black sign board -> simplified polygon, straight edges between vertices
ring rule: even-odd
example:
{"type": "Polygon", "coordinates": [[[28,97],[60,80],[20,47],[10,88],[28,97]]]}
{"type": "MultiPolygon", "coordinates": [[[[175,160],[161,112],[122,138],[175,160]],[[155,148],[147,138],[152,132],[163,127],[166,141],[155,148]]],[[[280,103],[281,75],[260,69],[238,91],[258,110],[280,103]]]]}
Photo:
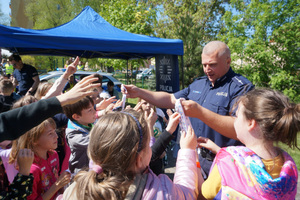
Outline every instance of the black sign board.
{"type": "Polygon", "coordinates": [[[158,55],[155,57],[156,69],[156,90],[159,91],[164,91],[170,93],[175,93],[175,92],[179,91],[179,73],[178,60],[178,56],[176,55],[158,55]]]}

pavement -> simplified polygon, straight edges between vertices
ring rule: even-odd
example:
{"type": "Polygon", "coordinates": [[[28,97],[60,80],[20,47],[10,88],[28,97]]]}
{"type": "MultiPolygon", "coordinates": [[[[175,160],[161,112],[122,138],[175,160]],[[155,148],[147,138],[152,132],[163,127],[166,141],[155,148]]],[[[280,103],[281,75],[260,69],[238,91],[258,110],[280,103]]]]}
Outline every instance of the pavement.
{"type": "MultiPolygon", "coordinates": [[[[175,168],[176,164],[176,160],[173,156],[173,151],[172,153],[171,149],[167,149],[168,164],[165,167],[165,174],[168,175],[171,180],[173,180],[176,167],[175,168]]],[[[297,190],[297,194],[295,199],[298,200],[300,200],[300,171],[298,171],[298,179],[297,190]]]]}

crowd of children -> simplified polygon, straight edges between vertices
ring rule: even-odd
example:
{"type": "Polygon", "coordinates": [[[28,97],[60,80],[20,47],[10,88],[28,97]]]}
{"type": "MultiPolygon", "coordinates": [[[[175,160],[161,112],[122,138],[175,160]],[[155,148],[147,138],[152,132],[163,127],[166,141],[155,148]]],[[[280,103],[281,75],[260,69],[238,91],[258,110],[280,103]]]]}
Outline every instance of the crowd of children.
{"type": "MultiPolygon", "coordinates": [[[[237,113],[234,126],[238,139],[246,146],[220,148],[207,138],[197,138],[192,127],[181,133],[180,144],[174,177],[173,181],[163,173],[161,160],[168,145],[173,138],[173,134],[180,122],[180,114],[176,112],[169,115],[167,121],[163,116],[158,120],[159,110],[142,99],[134,108],[119,109],[123,103],[115,97],[101,99],[101,77],[95,76],[86,77],[63,95],[62,92],[69,76],[75,73],[80,58],[76,58],[67,68],[63,76],[53,84],[46,83],[40,84],[35,96],[27,95],[19,99],[13,99],[13,89],[9,80],[0,80],[0,105],[2,110],[0,132],[0,154],[2,162],[2,176],[9,178],[6,184],[2,181],[2,191],[0,199],[157,199],[296,199],[298,172],[292,157],[273,143],[281,142],[297,148],[297,134],[300,130],[300,105],[293,103],[285,96],[279,92],[267,89],[256,89],[241,97],[236,105],[237,113]],[[217,154],[207,179],[203,180],[198,163],[197,148],[206,148],[217,154]]],[[[108,92],[113,95],[113,91],[108,92]]]]}

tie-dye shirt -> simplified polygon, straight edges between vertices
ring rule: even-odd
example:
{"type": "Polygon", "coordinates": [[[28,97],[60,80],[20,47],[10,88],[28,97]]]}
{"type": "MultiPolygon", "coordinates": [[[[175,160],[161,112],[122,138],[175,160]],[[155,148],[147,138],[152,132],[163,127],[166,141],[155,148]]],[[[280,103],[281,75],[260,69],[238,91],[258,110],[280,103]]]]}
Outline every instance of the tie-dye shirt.
{"type": "Polygon", "coordinates": [[[291,199],[295,199],[297,188],[298,173],[296,165],[290,155],[283,151],[282,152],[284,159],[284,164],[281,170],[279,177],[274,179],[267,172],[261,158],[248,148],[243,146],[238,147],[230,147],[222,148],[218,153],[211,168],[216,164],[222,180],[221,182],[222,186],[220,191],[214,199],[283,199],[287,200],[291,199]]]}

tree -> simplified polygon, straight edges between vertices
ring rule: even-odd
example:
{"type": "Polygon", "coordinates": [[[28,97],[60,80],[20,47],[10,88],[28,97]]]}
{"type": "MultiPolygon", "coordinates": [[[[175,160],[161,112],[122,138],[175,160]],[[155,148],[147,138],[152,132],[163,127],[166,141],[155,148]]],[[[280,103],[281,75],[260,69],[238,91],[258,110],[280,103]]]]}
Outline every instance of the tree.
{"type": "MultiPolygon", "coordinates": [[[[118,1],[109,1],[106,5],[101,6],[100,11],[100,15],[112,25],[122,30],[133,33],[147,35],[152,36],[154,35],[154,31],[153,27],[156,22],[156,10],[146,5],[144,2],[135,0],[120,0],[118,1]]],[[[116,69],[121,69],[127,65],[127,61],[123,60],[109,59],[99,59],[99,62],[108,66],[112,66],[116,69]]],[[[144,65],[143,59],[136,59],[134,60],[130,60],[128,64],[130,65],[131,71],[134,69],[139,69],[139,67],[144,65]]]]}
{"type": "Polygon", "coordinates": [[[220,40],[226,41],[232,52],[233,67],[239,72],[244,75],[258,87],[268,87],[281,91],[295,101],[300,102],[300,96],[299,68],[300,60],[300,7],[296,0],[280,0],[248,1],[232,0],[223,18],[224,22],[224,26],[219,35],[220,40]]]}
{"type": "Polygon", "coordinates": [[[189,84],[198,76],[204,75],[201,66],[201,55],[203,46],[210,41],[215,39],[222,25],[217,21],[221,18],[225,11],[223,1],[215,0],[206,1],[188,0],[184,1],[178,0],[155,0],[153,1],[147,1],[148,4],[154,4],[160,12],[158,24],[155,28],[158,37],[178,39],[183,40],[184,46],[184,51],[185,85],[189,84]]]}

